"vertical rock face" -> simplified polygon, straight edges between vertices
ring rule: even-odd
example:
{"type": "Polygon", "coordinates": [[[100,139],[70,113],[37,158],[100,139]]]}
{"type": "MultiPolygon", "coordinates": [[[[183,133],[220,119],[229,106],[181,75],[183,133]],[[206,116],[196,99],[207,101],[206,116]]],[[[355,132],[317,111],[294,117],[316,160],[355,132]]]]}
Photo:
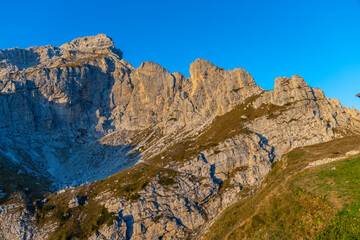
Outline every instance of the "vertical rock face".
{"type": "MultiPolygon", "coordinates": [[[[275,79],[275,84],[274,89],[271,96],[271,102],[276,105],[283,105],[287,103],[304,100],[316,100],[315,92],[306,83],[304,79],[296,75],[291,77],[293,78],[288,78],[284,77],[284,78],[279,77],[275,79]]],[[[324,97],[323,94],[319,97],[324,97]]]]}
{"type": "MultiPolygon", "coordinates": [[[[249,194],[256,190],[271,168],[271,163],[293,148],[317,143],[352,134],[359,134],[360,114],[356,109],[343,108],[337,100],[326,98],[321,90],[309,87],[303,78],[296,76],[275,79],[275,88],[265,92],[244,69],[224,70],[203,59],[197,59],[190,66],[190,78],[185,77],[179,73],[170,73],[160,65],[146,61],[136,69],[122,59],[122,53],[106,35],[100,35],[76,39],[59,47],[49,46],[0,50],[0,163],[3,169],[51,182],[48,191],[93,182],[89,184],[54,194],[47,198],[50,213],[42,218],[46,219],[57,211],[64,202],[66,207],[73,206],[73,199],[89,199],[88,204],[80,207],[85,212],[98,203],[116,215],[116,220],[111,224],[97,227],[99,231],[89,232],[90,239],[177,239],[194,237],[214,220],[222,210],[244,195],[249,194]]],[[[52,220],[42,228],[37,227],[33,212],[19,210],[16,214],[11,210],[18,206],[5,205],[0,210],[0,238],[8,239],[15,235],[25,239],[48,239],[75,220],[79,226],[86,221],[86,214],[69,216],[71,220],[59,226],[52,220]],[[26,222],[26,227],[20,225],[21,220],[26,222]]],[[[27,184],[27,191],[18,175],[15,183],[9,184],[0,178],[0,203],[15,197],[15,192],[25,192],[19,202],[24,206],[34,200],[24,194],[38,188],[27,184]]]]}
{"type": "Polygon", "coordinates": [[[6,70],[16,71],[24,69],[33,66],[37,65],[40,63],[38,58],[38,54],[36,52],[32,51],[34,48],[29,49],[25,49],[13,48],[14,49],[0,50],[0,62],[1,60],[0,69],[0,74],[4,74],[6,70]]]}
{"type": "Polygon", "coordinates": [[[262,91],[261,87],[256,85],[253,78],[244,70],[238,68],[232,71],[227,71],[215,66],[208,61],[202,59],[198,59],[190,65],[191,83],[190,97],[194,103],[196,109],[200,109],[200,111],[205,117],[209,117],[214,111],[221,115],[229,111],[235,105],[247,98],[262,91]]]}

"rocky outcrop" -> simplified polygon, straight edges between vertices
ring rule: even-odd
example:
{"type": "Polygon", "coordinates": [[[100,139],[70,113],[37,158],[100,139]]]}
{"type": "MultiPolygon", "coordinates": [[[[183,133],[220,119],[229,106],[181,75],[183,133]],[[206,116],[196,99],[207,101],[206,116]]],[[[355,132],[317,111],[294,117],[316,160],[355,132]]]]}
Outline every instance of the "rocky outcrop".
{"type": "MultiPolygon", "coordinates": [[[[238,199],[245,197],[257,189],[271,168],[271,164],[293,148],[322,142],[352,134],[359,134],[360,114],[358,110],[342,107],[338,100],[326,98],[321,90],[308,86],[303,78],[296,76],[275,79],[275,88],[265,92],[244,69],[225,70],[215,66],[206,60],[198,59],[190,65],[190,78],[178,73],[170,73],[158,64],[146,62],[136,69],[122,59],[122,53],[106,35],[100,35],[76,39],[59,47],[50,46],[0,50],[0,161],[9,162],[25,176],[30,175],[53,182],[51,191],[92,182],[47,196],[45,203],[50,212],[44,216],[42,206],[36,206],[34,212],[27,211],[28,206],[33,206],[35,200],[27,197],[20,184],[14,182],[14,191],[23,192],[22,200],[14,208],[20,207],[18,212],[8,210],[10,205],[4,205],[0,214],[0,237],[10,240],[15,231],[19,238],[30,239],[49,239],[70,223],[64,222],[59,226],[53,221],[40,228],[34,215],[47,219],[63,208],[69,208],[71,221],[86,221],[86,213],[78,215],[78,209],[86,211],[97,204],[103,206],[117,218],[99,227],[97,222],[89,239],[172,239],[195,238],[213,222],[221,211],[238,199]],[[139,189],[127,185],[138,186],[136,180],[149,176],[139,189]]],[[[7,190],[2,201],[15,198],[15,194],[7,190]]]]}
{"type": "Polygon", "coordinates": [[[267,138],[270,145],[275,147],[276,156],[280,156],[294,148],[331,140],[338,137],[359,133],[359,111],[353,107],[352,109],[343,107],[338,100],[326,98],[321,90],[316,88],[312,88],[307,85],[303,78],[296,75],[291,78],[276,78],[274,89],[265,93],[254,102],[255,109],[264,103],[269,102],[277,106],[282,106],[283,109],[274,112],[272,117],[260,117],[248,125],[249,129],[259,133],[267,138]]]}
{"type": "Polygon", "coordinates": [[[54,225],[46,225],[40,230],[37,225],[33,223],[36,222],[36,217],[27,210],[23,208],[21,204],[8,204],[0,207],[0,239],[26,239],[24,240],[37,239],[41,240],[44,239],[48,239],[48,232],[54,231],[57,227],[54,225]]]}
{"type": "MultiPolygon", "coordinates": [[[[146,239],[157,239],[162,237],[166,239],[180,239],[188,237],[205,225],[209,220],[213,219],[224,209],[231,204],[243,188],[255,189],[271,169],[270,165],[273,160],[272,148],[262,141],[258,135],[251,134],[247,136],[237,136],[216,146],[216,150],[212,149],[206,150],[188,161],[180,167],[176,166],[172,168],[177,171],[176,180],[171,184],[164,184],[160,182],[161,175],[156,176],[145,189],[139,192],[140,196],[139,201],[134,202],[121,198],[108,198],[106,194],[98,199],[109,211],[120,213],[119,217],[125,222],[131,221],[131,225],[127,224],[123,225],[135,239],[141,238],[146,239]]],[[[96,239],[101,239],[105,236],[100,235],[96,239]]],[[[113,224],[118,227],[119,222],[113,224]]],[[[165,156],[164,161],[168,161],[165,156]]]]}

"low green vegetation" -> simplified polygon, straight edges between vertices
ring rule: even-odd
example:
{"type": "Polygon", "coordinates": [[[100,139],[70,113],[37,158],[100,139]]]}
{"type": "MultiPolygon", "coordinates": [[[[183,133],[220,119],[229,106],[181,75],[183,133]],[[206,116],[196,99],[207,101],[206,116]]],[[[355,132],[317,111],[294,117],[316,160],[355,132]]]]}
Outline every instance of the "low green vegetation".
{"type": "Polygon", "coordinates": [[[281,161],[277,163],[262,184],[260,188],[255,194],[236,203],[224,211],[217,222],[213,225],[205,236],[205,239],[360,239],[360,156],[354,156],[347,159],[309,168],[305,168],[310,162],[325,158],[342,156],[347,152],[354,149],[360,149],[360,137],[349,137],[313,146],[296,149],[287,154],[281,161]]]}
{"type": "Polygon", "coordinates": [[[140,198],[140,194],[136,193],[135,193],[133,194],[132,194],[125,199],[130,200],[134,201],[140,198]]]}
{"type": "Polygon", "coordinates": [[[175,184],[176,182],[173,178],[165,177],[160,177],[158,181],[159,184],[164,185],[166,186],[175,184]]]}
{"type": "Polygon", "coordinates": [[[332,205],[338,211],[327,220],[325,226],[317,233],[316,238],[319,239],[360,239],[360,162],[360,158],[349,158],[349,159],[335,163],[330,164],[327,166],[320,169],[307,172],[307,173],[295,180],[305,185],[305,189],[320,195],[325,196],[332,205]]]}
{"type": "Polygon", "coordinates": [[[290,123],[296,121],[296,119],[294,118],[291,119],[287,122],[290,123]]]}
{"type": "Polygon", "coordinates": [[[159,222],[159,220],[164,216],[161,214],[159,215],[158,215],[153,218],[153,222],[155,222],[155,223],[159,222]]]}
{"type": "Polygon", "coordinates": [[[99,205],[95,200],[89,200],[89,204],[71,208],[69,208],[67,204],[68,196],[58,196],[50,199],[50,201],[44,206],[53,206],[47,211],[37,211],[35,212],[38,217],[39,228],[50,222],[59,224],[58,225],[57,229],[51,234],[50,239],[87,239],[104,225],[110,226],[118,217],[109,211],[103,206],[99,205]]]}
{"type": "Polygon", "coordinates": [[[101,214],[92,222],[91,229],[93,231],[97,231],[102,225],[106,224],[107,226],[111,226],[113,222],[113,221],[117,219],[117,217],[113,215],[114,214],[108,212],[108,211],[104,206],[101,211],[101,214]]]}

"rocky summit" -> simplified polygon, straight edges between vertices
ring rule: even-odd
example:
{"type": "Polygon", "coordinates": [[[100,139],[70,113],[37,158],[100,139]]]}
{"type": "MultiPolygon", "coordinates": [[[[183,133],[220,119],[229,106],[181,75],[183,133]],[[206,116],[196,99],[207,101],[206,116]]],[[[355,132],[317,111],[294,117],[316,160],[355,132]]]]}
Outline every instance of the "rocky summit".
{"type": "Polygon", "coordinates": [[[105,34],[76,39],[59,47],[49,46],[24,48],[0,49],[0,239],[206,239],[205,235],[223,212],[231,205],[256,193],[275,164],[286,154],[295,149],[360,134],[360,111],[343,107],[337,99],[328,99],[320,89],[310,87],[301,76],[276,78],[274,90],[264,91],[246,70],[239,68],[227,71],[203,59],[196,59],[190,66],[190,78],[177,72],[171,73],[156,63],[144,62],[137,69],[123,59],[123,54],[105,34]]]}

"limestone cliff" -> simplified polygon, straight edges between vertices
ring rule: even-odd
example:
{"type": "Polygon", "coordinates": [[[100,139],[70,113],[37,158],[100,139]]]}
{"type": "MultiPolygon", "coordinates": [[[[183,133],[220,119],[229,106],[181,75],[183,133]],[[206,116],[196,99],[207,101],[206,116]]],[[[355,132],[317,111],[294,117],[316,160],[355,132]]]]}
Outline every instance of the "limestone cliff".
{"type": "Polygon", "coordinates": [[[190,65],[190,78],[178,73],[170,73],[158,64],[146,61],[136,69],[122,59],[122,52],[116,48],[109,36],[101,35],[76,39],[59,47],[48,46],[23,49],[15,48],[0,51],[0,160],[4,177],[0,179],[0,239],[50,239],[58,237],[101,239],[168,239],[197,238],[215,220],[219,213],[233,202],[254,192],[271,169],[271,164],[293,148],[327,141],[348,135],[359,134],[360,114],[358,110],[342,107],[338,100],[326,98],[321,90],[309,87],[302,77],[276,78],[274,90],[264,91],[244,69],[225,70],[215,66],[206,60],[198,59],[190,65]],[[14,178],[12,182],[6,181],[5,176],[14,178]],[[53,193],[68,186],[72,187],[53,193]]]}

